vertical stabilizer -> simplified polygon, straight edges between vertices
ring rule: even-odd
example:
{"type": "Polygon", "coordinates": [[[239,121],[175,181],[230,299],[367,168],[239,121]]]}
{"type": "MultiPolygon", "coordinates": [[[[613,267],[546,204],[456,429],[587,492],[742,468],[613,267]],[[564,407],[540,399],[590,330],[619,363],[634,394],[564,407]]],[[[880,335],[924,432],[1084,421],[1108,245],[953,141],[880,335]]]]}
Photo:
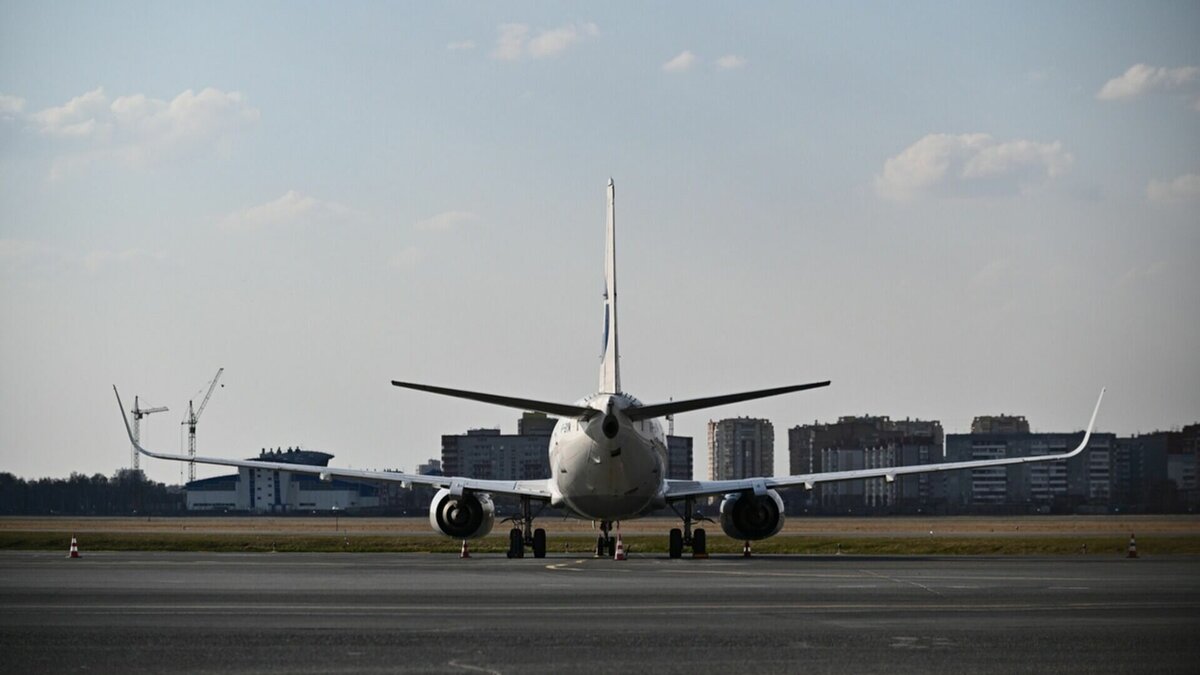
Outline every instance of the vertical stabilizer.
{"type": "Polygon", "coordinates": [[[615,235],[615,215],[614,211],[615,191],[614,183],[610,177],[607,190],[607,202],[605,268],[604,317],[603,348],[598,390],[602,393],[619,393],[621,389],[619,371],[619,360],[617,320],[617,305],[615,235]]]}

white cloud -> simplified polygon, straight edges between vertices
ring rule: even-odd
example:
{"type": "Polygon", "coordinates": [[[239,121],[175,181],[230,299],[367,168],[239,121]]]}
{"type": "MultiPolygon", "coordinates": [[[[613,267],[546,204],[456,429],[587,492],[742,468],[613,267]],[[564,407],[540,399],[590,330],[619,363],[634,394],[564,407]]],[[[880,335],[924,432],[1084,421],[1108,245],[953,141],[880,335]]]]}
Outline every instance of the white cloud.
{"type": "Polygon", "coordinates": [[[169,101],[136,94],[110,99],[104,88],[100,87],[72,99],[63,105],[44,109],[28,116],[35,128],[44,135],[75,142],[74,153],[56,161],[55,173],[93,161],[115,158],[128,163],[145,164],[190,152],[202,152],[226,145],[235,131],[259,120],[259,111],[249,106],[240,92],[226,92],[210,87],[197,92],[187,89],[169,101]]]}
{"type": "Polygon", "coordinates": [[[732,54],[728,54],[717,59],[716,64],[717,68],[721,70],[730,70],[742,68],[746,65],[747,61],[744,57],[732,54]]]}
{"type": "Polygon", "coordinates": [[[144,262],[160,262],[166,259],[165,253],[161,251],[149,251],[137,248],[119,251],[99,250],[90,252],[83,257],[83,265],[86,270],[94,273],[106,268],[138,264],[144,262]]]}
{"type": "Polygon", "coordinates": [[[1148,185],[1146,191],[1147,198],[1152,202],[1161,203],[1169,203],[1196,200],[1200,199],[1200,174],[1184,174],[1172,180],[1164,181],[1153,180],[1148,185]]]}
{"type": "Polygon", "coordinates": [[[53,136],[78,137],[91,137],[98,134],[105,134],[111,130],[111,124],[107,123],[108,115],[108,99],[102,87],[73,98],[62,106],[48,108],[33,114],[31,118],[42,133],[53,136]]]}
{"type": "Polygon", "coordinates": [[[1098,100],[1116,100],[1131,99],[1141,95],[1155,91],[1176,88],[1200,79],[1200,67],[1190,66],[1175,68],[1155,67],[1140,63],[1132,66],[1123,74],[1106,82],[1096,95],[1098,100]]]}
{"type": "Polygon", "coordinates": [[[420,230],[451,230],[478,221],[479,218],[477,214],[467,211],[448,211],[436,215],[424,220],[418,222],[414,224],[414,228],[420,230]]]}
{"type": "Polygon", "coordinates": [[[685,50],[662,65],[662,70],[669,73],[688,71],[697,61],[697,58],[690,50],[685,50]]]}
{"type": "Polygon", "coordinates": [[[499,60],[514,61],[527,57],[537,59],[557,56],[574,44],[586,38],[599,35],[599,26],[590,22],[570,23],[557,27],[544,30],[531,37],[531,29],[527,24],[515,23],[506,23],[498,26],[497,43],[491,54],[492,58],[499,60]]]}
{"type": "Polygon", "coordinates": [[[473,40],[464,40],[447,43],[446,47],[448,51],[464,51],[473,50],[476,46],[473,40]]]}
{"type": "Polygon", "coordinates": [[[20,97],[10,95],[0,94],[0,118],[13,118],[19,115],[23,112],[26,101],[20,97]]]}
{"type": "Polygon", "coordinates": [[[219,223],[219,227],[228,230],[250,230],[276,226],[285,226],[316,222],[339,221],[356,214],[354,210],[338,203],[319,200],[293,190],[272,201],[233,212],[224,217],[219,223]]]}
{"type": "Polygon", "coordinates": [[[925,194],[940,195],[1002,194],[1010,193],[1063,174],[1074,160],[1060,142],[1042,143],[1026,140],[999,142],[987,133],[959,134],[932,134],[925,136],[899,154],[886,160],[882,173],[875,177],[875,186],[878,194],[887,198],[903,200],[925,194]]]}

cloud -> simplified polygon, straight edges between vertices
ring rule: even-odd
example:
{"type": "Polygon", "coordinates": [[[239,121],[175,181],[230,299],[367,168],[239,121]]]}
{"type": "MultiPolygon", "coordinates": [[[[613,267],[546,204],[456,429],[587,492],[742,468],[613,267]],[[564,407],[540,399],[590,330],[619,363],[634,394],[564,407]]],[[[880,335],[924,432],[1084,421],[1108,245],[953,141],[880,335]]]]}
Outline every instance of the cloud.
{"type": "Polygon", "coordinates": [[[685,50],[680,53],[662,65],[662,70],[669,73],[682,72],[689,70],[697,61],[697,57],[689,50],[685,50]]]}
{"type": "Polygon", "coordinates": [[[878,194],[886,198],[902,200],[926,194],[943,196],[1010,193],[1063,174],[1074,160],[1060,142],[1046,143],[1024,140],[999,142],[987,133],[960,134],[932,134],[925,136],[899,154],[886,160],[882,173],[875,177],[875,186],[878,194]]]}
{"type": "Polygon", "coordinates": [[[148,164],[190,152],[206,152],[224,146],[239,129],[259,120],[259,111],[249,106],[240,92],[226,92],[210,87],[197,92],[187,89],[169,101],[138,94],[110,98],[102,86],[71,99],[63,105],[46,108],[28,116],[33,128],[41,134],[70,144],[71,152],[57,160],[52,175],[60,175],[64,170],[99,160],[114,159],[131,164],[148,164]]]}
{"type": "Polygon", "coordinates": [[[1149,201],[1157,203],[1170,203],[1200,200],[1200,174],[1184,174],[1172,180],[1166,181],[1151,180],[1146,189],[1146,194],[1149,201]]]}
{"type": "Polygon", "coordinates": [[[1140,63],[1132,66],[1123,74],[1106,82],[1096,95],[1098,100],[1129,100],[1150,92],[1172,89],[1180,87],[1200,79],[1200,67],[1190,66],[1175,68],[1155,67],[1140,63]]]}
{"type": "Polygon", "coordinates": [[[224,217],[218,224],[220,228],[228,230],[253,230],[278,226],[287,226],[317,222],[340,221],[357,214],[354,210],[338,203],[323,201],[292,190],[272,201],[233,212],[224,217]]]}
{"type": "Polygon", "coordinates": [[[18,116],[23,112],[26,101],[20,97],[10,95],[0,94],[0,118],[10,119],[18,116]]]}
{"type": "Polygon", "coordinates": [[[746,65],[747,61],[744,57],[732,54],[728,54],[717,59],[716,63],[716,67],[721,70],[730,70],[742,68],[746,65]]]}
{"type": "Polygon", "coordinates": [[[456,229],[461,226],[475,222],[479,220],[479,216],[473,212],[465,211],[448,211],[436,215],[424,220],[418,222],[414,224],[414,228],[420,230],[436,230],[440,231],[456,229]]]}
{"type": "Polygon", "coordinates": [[[447,43],[446,47],[448,51],[466,51],[473,50],[476,46],[473,40],[464,40],[447,43]]]}
{"type": "Polygon", "coordinates": [[[492,58],[499,60],[514,61],[527,57],[537,59],[557,56],[574,44],[586,38],[599,35],[598,26],[592,22],[570,23],[557,27],[544,30],[531,37],[531,29],[527,24],[515,23],[500,24],[497,29],[498,35],[496,45],[491,54],[492,58]]]}
{"type": "Polygon", "coordinates": [[[160,262],[166,260],[166,254],[161,251],[149,251],[137,248],[119,251],[99,250],[90,252],[83,257],[83,266],[88,271],[94,273],[107,268],[139,264],[145,262],[160,262]]]}
{"type": "Polygon", "coordinates": [[[108,121],[108,99],[101,86],[94,90],[73,98],[62,106],[47,108],[31,115],[31,119],[40,132],[51,136],[70,137],[91,137],[111,131],[111,125],[108,121]]]}

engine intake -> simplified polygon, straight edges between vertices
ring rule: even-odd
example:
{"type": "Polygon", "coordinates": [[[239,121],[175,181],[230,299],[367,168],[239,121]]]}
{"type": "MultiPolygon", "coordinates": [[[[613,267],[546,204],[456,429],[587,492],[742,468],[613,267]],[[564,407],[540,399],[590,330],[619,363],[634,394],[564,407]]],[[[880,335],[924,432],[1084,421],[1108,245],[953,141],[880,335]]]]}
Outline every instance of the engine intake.
{"type": "Polygon", "coordinates": [[[442,488],[435,495],[430,505],[429,517],[432,528],[454,539],[474,539],[484,537],[492,530],[495,520],[495,509],[490,495],[486,493],[467,492],[460,496],[453,496],[448,488],[442,488]]]}
{"type": "Polygon", "coordinates": [[[727,494],[720,507],[720,523],[725,534],[736,540],[759,540],[773,536],[781,530],[784,520],[784,505],[781,496],[774,490],[768,490],[765,495],[757,496],[749,492],[727,494]]]}

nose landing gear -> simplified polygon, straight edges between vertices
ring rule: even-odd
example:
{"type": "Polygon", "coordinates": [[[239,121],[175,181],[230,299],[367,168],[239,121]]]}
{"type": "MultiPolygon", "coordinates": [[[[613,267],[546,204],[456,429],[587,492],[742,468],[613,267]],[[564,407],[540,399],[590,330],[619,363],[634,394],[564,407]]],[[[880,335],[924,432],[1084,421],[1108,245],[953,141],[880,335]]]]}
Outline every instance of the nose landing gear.
{"type": "Polygon", "coordinates": [[[610,533],[612,526],[612,521],[600,521],[600,525],[601,535],[598,537],[596,545],[596,558],[602,558],[615,555],[615,541],[610,533]]]}

